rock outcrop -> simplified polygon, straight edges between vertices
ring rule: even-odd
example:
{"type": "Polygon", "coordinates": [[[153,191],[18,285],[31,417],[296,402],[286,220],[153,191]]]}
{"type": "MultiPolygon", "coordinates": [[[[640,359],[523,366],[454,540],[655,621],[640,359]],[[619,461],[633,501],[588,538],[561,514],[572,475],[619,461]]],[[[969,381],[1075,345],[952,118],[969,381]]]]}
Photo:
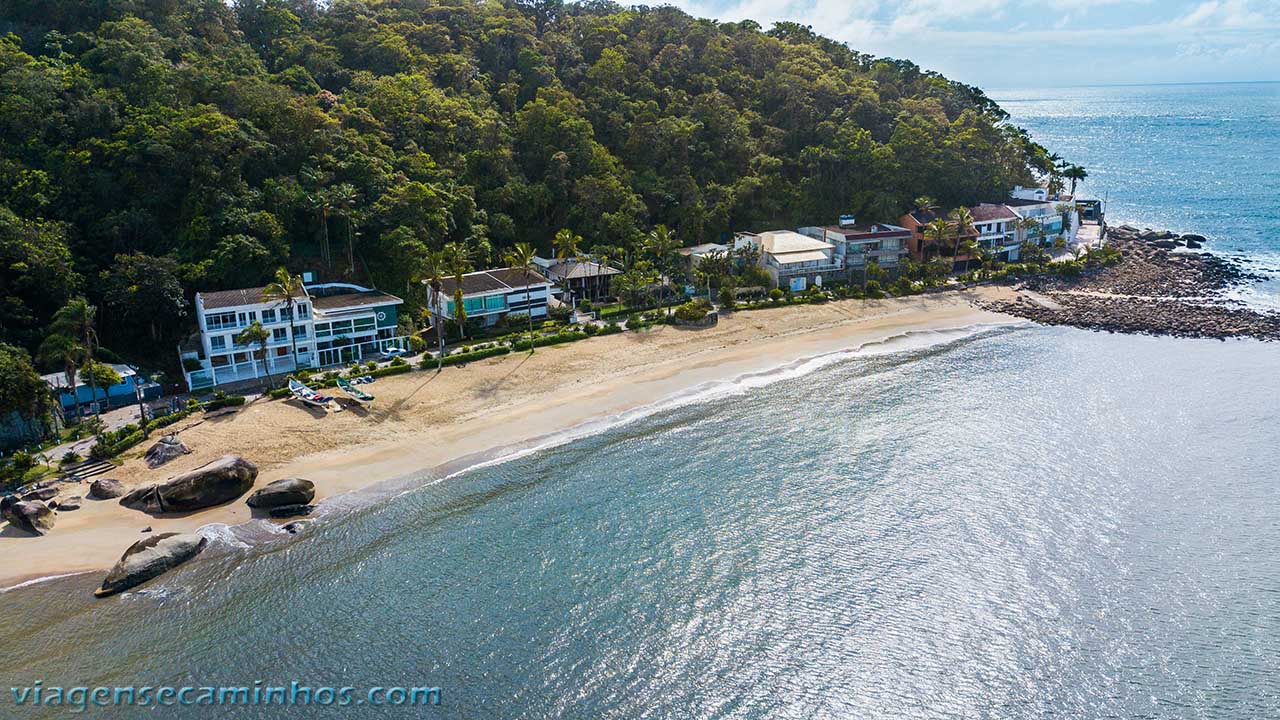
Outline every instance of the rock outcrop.
{"type": "Polygon", "coordinates": [[[299,478],[289,478],[272,482],[255,492],[248,498],[247,503],[250,507],[266,509],[292,505],[305,505],[311,502],[315,496],[315,484],[308,480],[299,478]]]}
{"type": "Polygon", "coordinates": [[[45,487],[33,490],[22,495],[22,500],[29,501],[48,501],[53,499],[58,493],[57,487],[45,487]]]}
{"type": "Polygon", "coordinates": [[[136,542],[128,548],[95,592],[96,597],[105,597],[133,588],[186,562],[200,553],[208,543],[207,538],[196,534],[161,533],[136,542]]]}
{"type": "Polygon", "coordinates": [[[82,500],[81,496],[76,496],[72,495],[59,501],[58,508],[59,511],[73,511],[81,508],[82,500]]]}
{"type": "Polygon", "coordinates": [[[242,495],[251,488],[258,473],[257,466],[240,456],[228,455],[164,482],[137,488],[120,499],[121,505],[151,514],[188,512],[229,502],[242,495]]]}
{"type": "Polygon", "coordinates": [[[119,480],[108,478],[99,478],[92,482],[88,494],[90,498],[101,500],[118,498],[122,496],[126,493],[126,489],[123,483],[119,480]]]}
{"type": "Polygon", "coordinates": [[[175,435],[167,435],[146,451],[144,458],[149,468],[156,468],[184,454],[188,454],[192,451],[175,435]]]}
{"type": "Polygon", "coordinates": [[[37,500],[32,501],[20,500],[13,496],[6,496],[0,503],[0,515],[13,527],[35,535],[46,535],[53,527],[57,516],[44,502],[37,500]]]}

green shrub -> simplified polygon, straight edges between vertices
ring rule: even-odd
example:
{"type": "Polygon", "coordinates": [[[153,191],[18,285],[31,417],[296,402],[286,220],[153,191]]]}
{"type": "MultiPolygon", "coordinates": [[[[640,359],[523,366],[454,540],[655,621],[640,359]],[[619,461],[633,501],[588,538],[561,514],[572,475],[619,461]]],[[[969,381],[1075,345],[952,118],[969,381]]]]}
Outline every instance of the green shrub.
{"type": "Polygon", "coordinates": [[[182,361],[182,366],[185,372],[195,372],[201,370],[203,366],[199,360],[194,358],[184,358],[182,361]]]}
{"type": "Polygon", "coordinates": [[[784,299],[785,295],[784,291],[779,288],[773,288],[769,293],[769,300],[774,303],[780,302],[784,299]]]}
{"type": "Polygon", "coordinates": [[[884,294],[880,284],[877,280],[868,280],[864,287],[864,294],[866,298],[876,299],[884,297],[884,294]]]}
{"type": "Polygon", "coordinates": [[[736,297],[733,288],[726,285],[720,288],[718,295],[720,304],[725,308],[730,310],[734,308],[736,304],[736,297]]]}
{"type": "Polygon", "coordinates": [[[585,332],[575,331],[567,331],[552,335],[546,335],[536,338],[531,342],[527,340],[514,343],[511,349],[516,351],[527,350],[533,348],[573,342],[587,338],[588,336],[585,332]]]}
{"type": "Polygon", "coordinates": [[[283,387],[270,390],[267,394],[268,397],[273,400],[277,400],[289,397],[292,393],[288,387],[283,387]]]}
{"type": "Polygon", "coordinates": [[[397,356],[391,360],[389,367],[398,367],[403,365],[407,365],[409,363],[403,357],[397,356]]]}
{"type": "Polygon", "coordinates": [[[508,354],[511,352],[511,348],[504,346],[494,346],[487,349],[449,355],[443,358],[442,364],[446,366],[463,364],[488,358],[508,354]]]}
{"type": "Polygon", "coordinates": [[[600,330],[598,326],[592,323],[587,323],[582,326],[582,331],[589,336],[593,336],[598,334],[600,330]]]}
{"type": "Polygon", "coordinates": [[[203,405],[203,409],[207,412],[229,407],[239,407],[245,404],[245,396],[226,396],[225,393],[220,397],[216,397],[203,405]]]}
{"type": "Polygon", "coordinates": [[[622,328],[616,321],[609,321],[599,331],[600,336],[615,334],[623,332],[622,328]]]}
{"type": "Polygon", "coordinates": [[[411,354],[420,354],[426,350],[427,344],[425,340],[418,334],[413,334],[408,336],[408,343],[411,354]]]}
{"type": "Polygon", "coordinates": [[[674,312],[675,317],[682,322],[696,322],[705,318],[711,309],[710,303],[702,299],[689,301],[677,307],[674,312]]]}

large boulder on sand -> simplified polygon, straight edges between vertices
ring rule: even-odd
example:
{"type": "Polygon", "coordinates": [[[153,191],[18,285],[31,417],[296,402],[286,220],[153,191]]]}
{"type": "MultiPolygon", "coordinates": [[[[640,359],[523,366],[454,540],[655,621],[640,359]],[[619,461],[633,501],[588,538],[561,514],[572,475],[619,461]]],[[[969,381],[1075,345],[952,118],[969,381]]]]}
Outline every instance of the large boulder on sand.
{"type": "Polygon", "coordinates": [[[149,468],[156,468],[184,454],[188,454],[192,451],[175,435],[167,435],[146,451],[144,458],[149,468]]]}
{"type": "Polygon", "coordinates": [[[289,478],[272,482],[255,492],[248,498],[247,503],[250,507],[267,509],[277,507],[292,505],[305,505],[315,498],[315,490],[314,483],[308,480],[299,478],[289,478]]]}
{"type": "Polygon", "coordinates": [[[145,486],[134,490],[121,498],[120,503],[126,507],[153,514],[158,513],[188,512],[229,502],[242,495],[251,488],[258,473],[257,466],[240,456],[228,455],[162,483],[145,486]]]}
{"type": "Polygon", "coordinates": [[[20,500],[12,496],[6,496],[0,503],[0,514],[12,527],[37,535],[44,535],[53,528],[56,516],[54,512],[42,501],[34,501],[20,500]]]}
{"type": "Polygon", "coordinates": [[[126,491],[124,484],[119,480],[108,478],[101,478],[93,481],[90,486],[89,493],[90,498],[102,500],[107,499],[111,499],[123,496],[126,491]]]}
{"type": "Polygon", "coordinates": [[[104,580],[100,588],[95,591],[95,597],[105,597],[127,590],[158,576],[198,555],[207,545],[207,538],[196,534],[161,533],[136,542],[128,548],[104,580]]]}
{"type": "Polygon", "coordinates": [[[58,495],[58,488],[54,487],[44,487],[26,493],[22,496],[22,500],[29,501],[49,501],[58,495]]]}

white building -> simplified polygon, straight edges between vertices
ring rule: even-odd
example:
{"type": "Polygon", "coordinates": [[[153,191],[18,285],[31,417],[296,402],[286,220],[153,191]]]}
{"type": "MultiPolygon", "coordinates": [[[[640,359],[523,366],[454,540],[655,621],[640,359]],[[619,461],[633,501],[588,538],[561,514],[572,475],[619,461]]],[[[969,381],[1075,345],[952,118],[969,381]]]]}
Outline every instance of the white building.
{"type": "Polygon", "coordinates": [[[976,242],[983,246],[988,252],[1004,262],[1014,262],[1018,260],[1021,241],[1015,224],[1020,216],[1005,205],[984,204],[969,209],[973,221],[972,226],[978,234],[976,242]]]}
{"type": "MultiPolygon", "coordinates": [[[[551,281],[539,273],[518,268],[506,268],[468,273],[462,276],[463,308],[467,318],[481,321],[486,326],[491,326],[510,313],[527,313],[535,319],[547,317],[551,293],[555,290],[551,281]]],[[[441,316],[446,320],[451,320],[455,317],[454,292],[457,286],[452,276],[441,279],[441,297],[437,298],[434,289],[430,291],[432,309],[439,308],[441,316]]]]}
{"type": "Polygon", "coordinates": [[[870,259],[887,270],[895,269],[909,253],[908,243],[911,237],[911,230],[886,223],[876,223],[860,225],[849,222],[838,226],[804,227],[798,230],[803,235],[832,244],[835,249],[834,257],[836,262],[847,270],[861,270],[870,259]]]}
{"type": "Polygon", "coordinates": [[[839,280],[845,265],[836,258],[836,246],[831,243],[787,230],[758,233],[739,232],[735,236],[735,250],[749,244],[760,251],[760,264],[769,274],[779,287],[787,287],[796,292],[805,290],[810,284],[821,286],[825,282],[839,280]]]}
{"type": "Polygon", "coordinates": [[[1041,242],[1043,244],[1051,244],[1055,238],[1062,237],[1069,243],[1073,243],[1079,226],[1078,214],[1073,203],[1068,200],[1056,201],[1014,198],[998,204],[1007,208],[1020,217],[1035,220],[1039,225],[1039,230],[1023,231],[1019,232],[1019,241],[1041,242]],[[1064,205],[1069,207],[1064,214],[1062,209],[1064,205]]]}
{"type": "Polygon", "coordinates": [[[349,363],[373,357],[392,346],[404,347],[406,338],[397,335],[398,309],[402,299],[373,289],[345,283],[308,284],[295,298],[296,317],[291,319],[289,305],[283,301],[263,301],[263,287],[195,294],[195,308],[199,330],[178,348],[188,386],[193,392],[228,383],[255,380],[266,372],[273,376],[291,372],[298,368],[317,368],[349,363]],[[257,345],[240,344],[236,338],[254,322],[259,322],[270,332],[265,369],[257,345]]]}

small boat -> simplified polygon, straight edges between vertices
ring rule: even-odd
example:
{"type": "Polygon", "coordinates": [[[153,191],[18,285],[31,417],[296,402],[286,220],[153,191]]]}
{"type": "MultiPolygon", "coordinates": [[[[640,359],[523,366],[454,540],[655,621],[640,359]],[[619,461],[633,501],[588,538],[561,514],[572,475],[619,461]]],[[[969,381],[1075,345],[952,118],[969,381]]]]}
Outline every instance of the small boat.
{"type": "Polygon", "coordinates": [[[336,380],[337,386],[341,391],[361,404],[367,404],[372,402],[376,397],[361,390],[345,379],[340,378],[336,380]]]}
{"type": "Polygon", "coordinates": [[[293,378],[289,378],[288,387],[293,397],[310,406],[327,409],[329,403],[333,398],[318,393],[304,384],[293,378]]]}

